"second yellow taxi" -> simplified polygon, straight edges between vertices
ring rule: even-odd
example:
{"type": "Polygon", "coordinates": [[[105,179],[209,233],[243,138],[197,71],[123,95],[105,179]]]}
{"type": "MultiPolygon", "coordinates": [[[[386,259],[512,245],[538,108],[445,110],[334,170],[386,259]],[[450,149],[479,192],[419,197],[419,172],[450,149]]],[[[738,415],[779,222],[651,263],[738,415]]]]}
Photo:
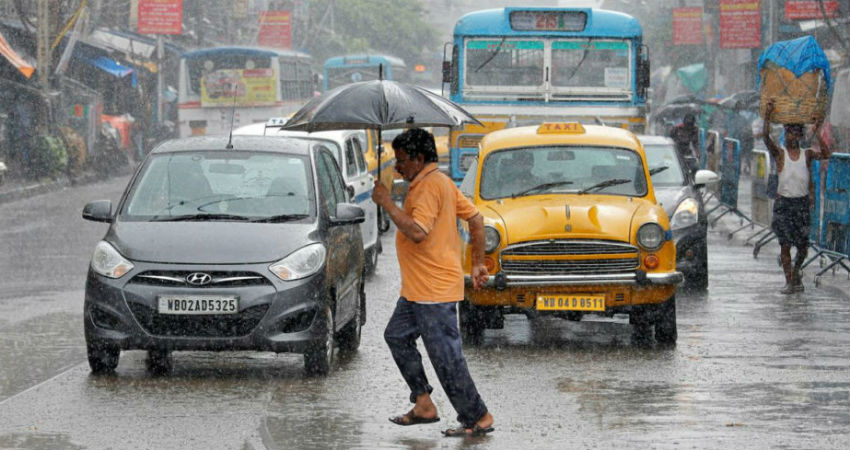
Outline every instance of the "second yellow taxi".
{"type": "MultiPolygon", "coordinates": [[[[465,339],[475,342],[481,338],[484,328],[502,328],[504,314],[523,313],[534,319],[547,314],[579,321],[584,314],[611,316],[616,313],[628,314],[636,337],[653,338],[660,344],[674,344],[677,338],[675,303],[676,286],[684,279],[675,266],[676,256],[667,214],[656,202],[643,148],[632,132],[616,128],[575,123],[553,123],[495,131],[482,138],[478,156],[461,184],[460,190],[474,202],[484,217],[486,234],[486,263],[491,276],[484,289],[474,290],[468,281],[464,300],[460,305],[460,325],[465,339]]],[[[467,230],[462,229],[464,267],[469,281],[470,253],[467,230]]]]}

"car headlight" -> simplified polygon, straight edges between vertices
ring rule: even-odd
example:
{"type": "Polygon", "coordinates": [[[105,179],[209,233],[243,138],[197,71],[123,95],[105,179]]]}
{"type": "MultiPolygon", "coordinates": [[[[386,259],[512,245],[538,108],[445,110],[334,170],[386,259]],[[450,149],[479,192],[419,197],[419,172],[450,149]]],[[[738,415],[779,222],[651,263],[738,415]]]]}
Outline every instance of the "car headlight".
{"type": "Polygon", "coordinates": [[[637,241],[640,246],[647,250],[653,251],[659,249],[663,244],[665,240],[665,233],[662,227],[656,223],[646,223],[639,228],[637,235],[637,241]]]}
{"type": "Polygon", "coordinates": [[[681,229],[696,224],[698,221],[698,212],[699,210],[697,201],[693,198],[688,198],[680,202],[671,218],[671,229],[681,229]]]}
{"type": "Polygon", "coordinates": [[[100,241],[96,246],[93,253],[90,266],[97,273],[106,277],[115,279],[120,278],[133,269],[134,265],[126,259],[111,245],[105,241],[100,241]]]}
{"type": "Polygon", "coordinates": [[[485,252],[490,253],[496,250],[500,243],[500,235],[498,231],[494,227],[490,226],[484,226],[485,236],[485,252]]]}
{"type": "Polygon", "coordinates": [[[269,270],[282,280],[286,281],[290,281],[304,278],[315,273],[322,268],[325,260],[326,252],[325,246],[319,243],[313,243],[295,251],[283,259],[269,266],[269,270]]]}

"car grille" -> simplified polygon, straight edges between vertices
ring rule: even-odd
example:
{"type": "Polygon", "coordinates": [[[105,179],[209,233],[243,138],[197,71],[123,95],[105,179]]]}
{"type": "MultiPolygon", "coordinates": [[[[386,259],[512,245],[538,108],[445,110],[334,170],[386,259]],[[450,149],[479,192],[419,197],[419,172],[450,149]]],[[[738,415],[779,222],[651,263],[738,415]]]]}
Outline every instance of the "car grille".
{"type": "Polygon", "coordinates": [[[147,332],[159,336],[202,337],[236,337],[248,335],[257,325],[269,308],[268,304],[259,305],[248,308],[236,314],[216,315],[181,315],[159,314],[157,310],[141,304],[129,302],[129,306],[136,319],[147,332]]]}
{"type": "Polygon", "coordinates": [[[601,274],[623,273],[633,271],[639,267],[639,252],[636,247],[626,243],[611,241],[585,240],[546,240],[519,244],[511,246],[502,251],[500,256],[502,271],[509,275],[538,275],[542,274],[561,275],[601,274]],[[599,258],[586,259],[577,257],[599,255],[599,258]],[[534,256],[546,257],[535,260],[534,256]]]}
{"type": "Polygon", "coordinates": [[[130,283],[145,285],[169,287],[181,287],[204,288],[213,287],[217,288],[224,287],[237,287],[248,286],[271,285],[270,281],[258,273],[239,271],[232,272],[228,271],[212,271],[208,272],[200,271],[146,271],[135,276],[130,283]],[[211,276],[211,280],[208,284],[201,286],[191,284],[187,281],[187,277],[192,274],[199,272],[205,273],[211,276]]]}

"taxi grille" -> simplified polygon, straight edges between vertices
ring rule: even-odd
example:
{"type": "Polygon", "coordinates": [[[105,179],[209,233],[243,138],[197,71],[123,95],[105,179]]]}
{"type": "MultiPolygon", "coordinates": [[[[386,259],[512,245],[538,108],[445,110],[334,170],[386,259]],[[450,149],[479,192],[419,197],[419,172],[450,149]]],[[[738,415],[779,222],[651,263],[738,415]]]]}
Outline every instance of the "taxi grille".
{"type": "Polygon", "coordinates": [[[248,308],[236,314],[216,315],[176,315],[160,314],[154,309],[138,303],[128,302],[130,309],[141,326],[149,333],[159,336],[204,337],[236,337],[248,335],[257,325],[269,308],[268,303],[248,308]]]}
{"type": "Polygon", "coordinates": [[[639,267],[639,252],[636,247],[623,242],[584,240],[551,240],[519,244],[507,248],[501,252],[501,265],[503,272],[509,275],[540,275],[545,274],[560,275],[607,274],[632,272],[639,267]],[[585,259],[561,259],[557,256],[591,256],[599,254],[599,258],[585,259]],[[534,256],[546,257],[536,260],[534,256]]]}

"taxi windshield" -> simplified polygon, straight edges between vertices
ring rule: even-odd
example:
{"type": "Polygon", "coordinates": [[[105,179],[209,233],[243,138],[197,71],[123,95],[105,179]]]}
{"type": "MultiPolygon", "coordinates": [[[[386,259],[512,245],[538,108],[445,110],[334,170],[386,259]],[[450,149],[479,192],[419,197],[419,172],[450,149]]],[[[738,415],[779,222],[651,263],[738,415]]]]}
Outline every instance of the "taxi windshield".
{"type": "Polygon", "coordinates": [[[541,146],[516,148],[492,152],[486,156],[481,167],[480,195],[484,199],[493,199],[552,193],[571,194],[597,194],[635,196],[646,196],[647,186],[641,157],[635,152],[624,148],[588,146],[541,146]]]}
{"type": "Polygon", "coordinates": [[[307,156],[241,151],[237,153],[207,152],[184,152],[158,155],[150,159],[135,183],[122,211],[122,220],[151,221],[198,220],[265,221],[275,218],[282,220],[297,220],[312,216],[314,212],[310,166],[307,156]]]}

